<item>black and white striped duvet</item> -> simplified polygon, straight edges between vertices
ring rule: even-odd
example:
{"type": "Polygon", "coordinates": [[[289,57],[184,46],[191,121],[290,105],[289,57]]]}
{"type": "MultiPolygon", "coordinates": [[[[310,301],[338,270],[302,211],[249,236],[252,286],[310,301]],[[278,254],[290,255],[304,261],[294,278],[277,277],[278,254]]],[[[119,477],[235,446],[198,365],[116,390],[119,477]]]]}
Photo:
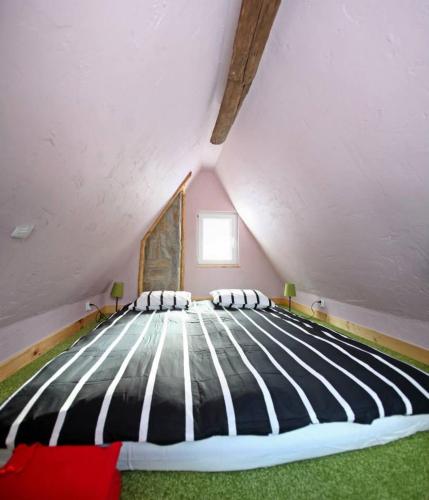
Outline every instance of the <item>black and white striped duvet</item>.
{"type": "Polygon", "coordinates": [[[12,447],[19,443],[41,442],[47,444],[98,444],[116,441],[135,441],[165,444],[196,440],[215,435],[259,435],[283,433],[310,424],[340,421],[369,423],[377,417],[429,413],[429,377],[424,372],[341,335],[287,313],[282,309],[262,311],[214,309],[208,301],[192,307],[189,311],[174,311],[145,313],[124,309],[49,363],[0,407],[0,446],[12,447]]]}

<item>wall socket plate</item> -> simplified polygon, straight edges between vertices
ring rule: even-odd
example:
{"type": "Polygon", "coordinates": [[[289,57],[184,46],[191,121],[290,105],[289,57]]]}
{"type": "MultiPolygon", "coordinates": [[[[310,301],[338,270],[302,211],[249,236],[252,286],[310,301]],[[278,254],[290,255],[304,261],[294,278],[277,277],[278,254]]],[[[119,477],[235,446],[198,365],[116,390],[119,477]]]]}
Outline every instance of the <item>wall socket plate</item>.
{"type": "Polygon", "coordinates": [[[85,303],[85,311],[91,311],[92,309],[92,308],[89,301],[88,301],[86,302],[85,303]]]}
{"type": "Polygon", "coordinates": [[[325,308],[326,304],[325,305],[325,300],[323,299],[319,299],[319,308],[325,308]]]}

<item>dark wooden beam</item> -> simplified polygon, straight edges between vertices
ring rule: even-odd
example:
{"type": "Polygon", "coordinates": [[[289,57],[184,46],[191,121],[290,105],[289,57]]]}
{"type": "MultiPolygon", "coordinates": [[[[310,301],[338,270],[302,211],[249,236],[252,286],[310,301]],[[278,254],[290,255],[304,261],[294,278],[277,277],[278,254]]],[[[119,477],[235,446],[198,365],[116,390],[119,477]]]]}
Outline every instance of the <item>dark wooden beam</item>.
{"type": "Polygon", "coordinates": [[[281,0],[242,0],[240,15],[236,32],[227,82],[220,109],[212,135],[211,144],[220,144],[224,142],[234,121],[255,76],[273,23],[279,7],[281,0]]]}

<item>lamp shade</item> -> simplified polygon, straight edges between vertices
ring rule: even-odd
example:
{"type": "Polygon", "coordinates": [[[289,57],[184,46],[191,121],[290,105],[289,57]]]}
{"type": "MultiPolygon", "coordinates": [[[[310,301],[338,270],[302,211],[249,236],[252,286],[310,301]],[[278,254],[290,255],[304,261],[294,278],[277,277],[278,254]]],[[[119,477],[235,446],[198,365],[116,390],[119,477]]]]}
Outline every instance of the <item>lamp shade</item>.
{"type": "Polygon", "coordinates": [[[114,282],[111,291],[111,296],[114,298],[122,298],[123,296],[124,287],[124,283],[122,282],[114,282]]]}
{"type": "Polygon", "coordinates": [[[284,292],[284,296],[291,297],[295,297],[296,295],[296,289],[295,284],[291,283],[286,283],[285,285],[284,292]]]}

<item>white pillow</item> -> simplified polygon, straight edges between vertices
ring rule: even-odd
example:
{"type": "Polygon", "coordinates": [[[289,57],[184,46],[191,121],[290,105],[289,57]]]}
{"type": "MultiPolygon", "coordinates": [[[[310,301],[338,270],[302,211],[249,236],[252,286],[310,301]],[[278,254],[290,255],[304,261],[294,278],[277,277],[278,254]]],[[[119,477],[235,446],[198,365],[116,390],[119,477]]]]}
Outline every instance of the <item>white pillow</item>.
{"type": "Polygon", "coordinates": [[[176,309],[187,309],[191,302],[191,293],[186,291],[147,291],[143,292],[133,304],[131,304],[130,308],[140,311],[146,311],[176,309]]]}
{"type": "Polygon", "coordinates": [[[275,303],[264,294],[258,290],[244,289],[220,289],[218,290],[214,290],[210,292],[213,304],[229,308],[233,308],[237,309],[241,308],[248,309],[264,309],[270,307],[274,307],[275,303]]]}

